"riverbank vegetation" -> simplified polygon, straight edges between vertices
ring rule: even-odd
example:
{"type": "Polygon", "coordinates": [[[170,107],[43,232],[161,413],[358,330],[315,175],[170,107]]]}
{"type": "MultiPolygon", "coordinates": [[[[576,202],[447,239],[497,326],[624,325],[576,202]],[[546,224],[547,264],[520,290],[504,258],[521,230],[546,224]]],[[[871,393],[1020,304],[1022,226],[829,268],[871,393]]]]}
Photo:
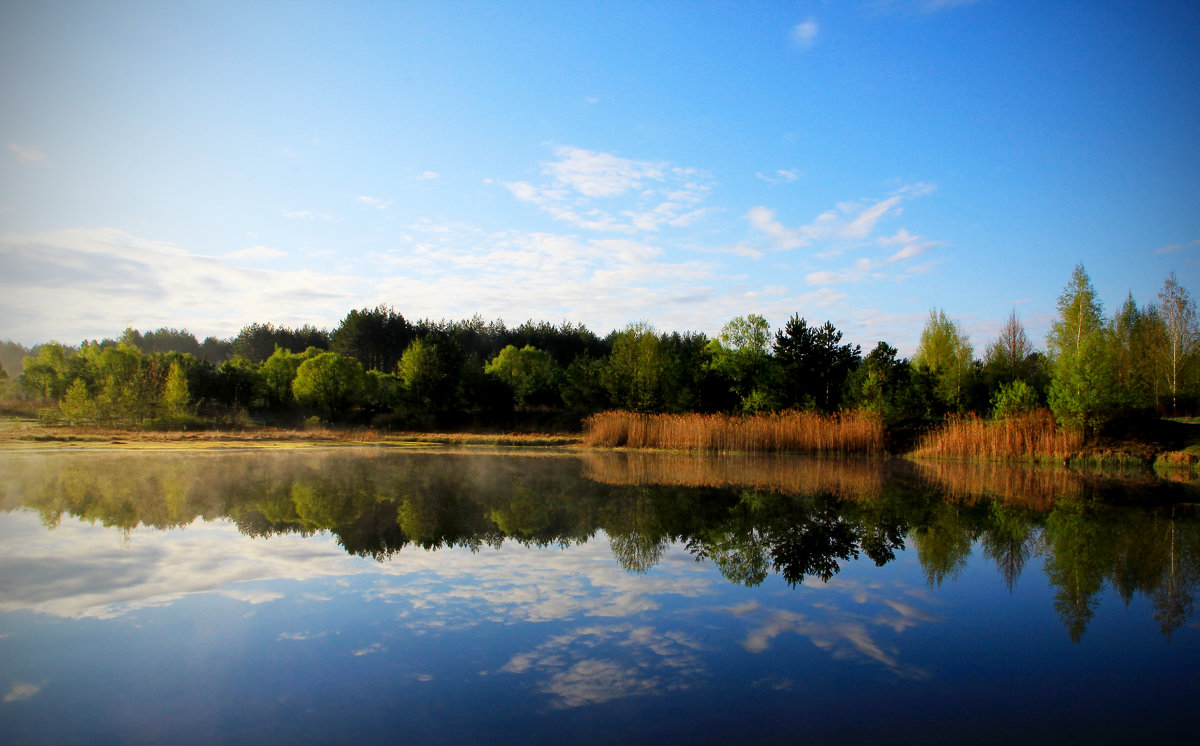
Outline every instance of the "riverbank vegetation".
{"type": "Polygon", "coordinates": [[[351,311],[333,331],[252,323],[231,339],[197,338],[186,330],[126,331],[118,339],[87,340],[74,347],[52,341],[29,349],[11,342],[0,343],[0,406],[33,412],[45,426],[153,431],[344,428],[396,431],[580,434],[595,445],[713,450],[789,450],[845,453],[914,450],[919,457],[970,459],[1062,459],[1077,456],[1137,424],[1196,412],[1200,401],[1200,341],[1195,302],[1172,273],[1154,302],[1140,306],[1129,296],[1107,316],[1083,267],[1078,266],[1058,299],[1058,312],[1042,349],[1036,349],[1014,311],[979,356],[961,325],[940,309],[932,309],[913,357],[904,358],[884,340],[865,353],[829,322],[817,325],[796,314],[775,332],[764,317],[754,314],[732,318],[714,338],[698,332],[662,332],[640,322],[601,337],[581,324],[528,322],[512,329],[500,321],[410,321],[388,306],[351,311]]]}

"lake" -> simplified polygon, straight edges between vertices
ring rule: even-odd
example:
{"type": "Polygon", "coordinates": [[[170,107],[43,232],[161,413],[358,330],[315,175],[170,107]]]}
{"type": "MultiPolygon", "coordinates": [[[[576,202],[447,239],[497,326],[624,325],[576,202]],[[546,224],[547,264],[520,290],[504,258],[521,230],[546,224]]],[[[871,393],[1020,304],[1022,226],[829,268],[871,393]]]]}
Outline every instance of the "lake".
{"type": "Polygon", "coordinates": [[[1142,475],[1107,479],[1054,469],[788,457],[711,457],[628,453],[488,452],[347,448],[181,452],[37,452],[0,454],[0,741],[11,743],[881,743],[1192,742],[1200,733],[1200,620],[1193,610],[1200,570],[1200,529],[1194,488],[1142,475]]]}

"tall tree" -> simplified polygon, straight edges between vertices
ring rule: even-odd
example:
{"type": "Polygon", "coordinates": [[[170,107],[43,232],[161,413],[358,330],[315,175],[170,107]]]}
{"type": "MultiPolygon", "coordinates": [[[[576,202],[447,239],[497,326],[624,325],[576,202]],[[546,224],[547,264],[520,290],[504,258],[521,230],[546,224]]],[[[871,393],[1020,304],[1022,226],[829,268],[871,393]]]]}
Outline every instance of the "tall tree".
{"type": "Polygon", "coordinates": [[[1049,395],[1050,405],[1056,416],[1064,424],[1080,427],[1097,427],[1107,419],[1113,406],[1114,392],[1109,354],[1106,345],[1101,305],[1083,265],[1077,265],[1068,284],[1058,298],[1058,316],[1052,324],[1047,339],[1047,346],[1052,362],[1053,372],[1049,395]]]}
{"type": "Polygon", "coordinates": [[[770,339],[770,326],[764,317],[756,314],[734,317],[724,325],[717,339],[712,341],[709,346],[712,368],[729,379],[734,393],[739,397],[742,410],[749,412],[773,409],[776,405],[772,382],[772,362],[768,350],[770,339]]]}
{"type": "Polygon", "coordinates": [[[661,410],[663,402],[663,389],[666,381],[667,361],[660,337],[648,323],[639,322],[630,324],[623,330],[613,335],[612,352],[605,366],[602,380],[612,402],[617,407],[637,412],[652,412],[661,410]]]}
{"type": "Polygon", "coordinates": [[[942,309],[932,309],[921,335],[917,350],[911,362],[919,370],[925,370],[935,377],[934,392],[942,404],[950,410],[960,410],[964,405],[966,387],[971,370],[973,351],[966,334],[958,323],[951,320],[942,309]]]}
{"type": "Polygon", "coordinates": [[[1160,351],[1168,390],[1172,401],[1172,413],[1176,410],[1178,397],[1183,387],[1183,372],[1194,358],[1200,334],[1197,324],[1196,304],[1186,289],[1177,281],[1175,273],[1171,271],[1159,295],[1159,312],[1165,327],[1165,336],[1160,351]]]}
{"type": "Polygon", "coordinates": [[[861,349],[858,345],[840,344],[843,334],[828,321],[821,327],[811,327],[798,314],[794,314],[782,330],[776,331],[773,349],[775,359],[780,367],[782,376],[781,389],[783,406],[803,408],[812,405],[826,411],[833,411],[840,407],[845,381],[861,362],[861,349]]]}
{"type": "Polygon", "coordinates": [[[989,345],[985,353],[985,367],[991,379],[990,383],[994,386],[1010,384],[1018,380],[1029,382],[1030,372],[1029,359],[1034,350],[1025,330],[1014,309],[1002,327],[996,341],[989,345]]]}

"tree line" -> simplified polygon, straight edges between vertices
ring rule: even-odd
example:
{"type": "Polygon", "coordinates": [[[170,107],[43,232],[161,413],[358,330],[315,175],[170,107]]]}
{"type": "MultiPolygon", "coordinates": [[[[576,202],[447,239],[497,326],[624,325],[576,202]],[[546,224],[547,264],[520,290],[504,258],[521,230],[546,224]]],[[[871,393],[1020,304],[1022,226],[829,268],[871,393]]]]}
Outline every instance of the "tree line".
{"type": "Polygon", "coordinates": [[[56,403],[59,415],[70,422],[169,427],[259,421],[287,422],[306,417],[398,427],[511,426],[522,421],[571,426],[593,412],[615,409],[644,413],[757,413],[793,409],[827,412],[862,408],[876,413],[890,426],[968,413],[1000,417],[1048,406],[1063,425],[1094,430],[1130,414],[1195,412],[1200,391],[1196,304],[1172,272],[1153,304],[1139,306],[1130,296],[1107,316],[1084,268],[1077,266],[1058,300],[1058,311],[1043,349],[1035,349],[1014,310],[980,357],[960,324],[940,309],[931,310],[912,358],[903,358],[884,340],[865,354],[830,322],[812,323],[796,313],[777,331],[757,313],[732,318],[714,338],[699,332],[661,332],[642,321],[600,337],[582,324],[529,321],[512,329],[500,321],[410,321],[387,305],[350,311],[334,330],[252,323],[230,340],[198,339],[187,330],[125,331],[121,338],[87,341],[74,348],[53,341],[28,350],[11,342],[0,343],[0,386],[9,394],[56,403]],[[14,381],[6,371],[19,369],[14,381]]]}

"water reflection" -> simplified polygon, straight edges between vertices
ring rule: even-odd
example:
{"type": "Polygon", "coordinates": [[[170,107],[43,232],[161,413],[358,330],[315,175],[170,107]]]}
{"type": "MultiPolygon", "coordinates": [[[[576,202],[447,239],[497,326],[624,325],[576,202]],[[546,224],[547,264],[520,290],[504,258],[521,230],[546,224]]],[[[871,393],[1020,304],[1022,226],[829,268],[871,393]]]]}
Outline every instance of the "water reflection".
{"type": "MultiPolygon", "coordinates": [[[[4,509],[32,509],[46,527],[58,526],[66,516],[117,529],[126,537],[126,552],[88,562],[68,578],[54,574],[53,554],[74,551],[60,542],[37,557],[7,557],[0,610],[29,609],[67,616],[114,614],[118,608],[179,597],[182,576],[210,578],[212,590],[258,574],[248,564],[274,567],[277,578],[339,573],[332,551],[304,542],[267,544],[251,561],[243,545],[214,556],[215,520],[228,518],[246,536],[264,538],[330,533],[346,553],[402,568],[405,549],[500,549],[508,542],[524,547],[567,547],[604,542],[623,572],[652,576],[672,547],[682,547],[692,559],[709,561],[732,583],[754,588],[775,573],[792,587],[831,583],[848,563],[863,557],[882,567],[912,547],[929,588],[959,579],[976,546],[996,568],[999,582],[1014,593],[1029,562],[1039,562],[1051,588],[1053,607],[1072,640],[1081,641],[1106,589],[1129,603],[1135,596],[1149,598],[1156,622],[1167,637],[1192,618],[1200,568],[1200,525],[1193,510],[1172,502],[1192,498],[1182,485],[1157,485],[1147,479],[1109,480],[1068,471],[994,466],[779,458],[731,458],[609,453],[523,456],[369,450],[269,453],[4,455],[4,509]],[[138,527],[187,529],[169,545],[144,546],[128,537],[138,527]],[[1130,508],[1119,502],[1156,496],[1159,506],[1130,508]]],[[[651,592],[591,595],[541,577],[541,584],[519,583],[502,567],[491,580],[442,589],[439,596],[485,600],[491,609],[519,609],[524,619],[561,618],[564,606],[583,605],[591,617],[623,616],[654,603],[651,592]]],[[[801,635],[823,649],[853,650],[906,675],[920,676],[871,643],[861,619],[832,627],[781,612],[766,616],[746,639],[745,649],[754,653],[785,632],[801,635]]],[[[540,666],[564,690],[573,682],[605,680],[608,693],[636,686],[625,669],[565,658],[551,644],[514,658],[500,672],[540,666]]],[[[684,671],[689,643],[638,628],[610,628],[594,640],[617,646],[630,639],[653,640],[663,664],[684,671]]],[[[895,600],[872,619],[900,631],[927,614],[895,600]]],[[[419,603],[420,588],[390,587],[373,590],[419,603]]],[[[674,577],[663,593],[689,594],[687,577],[674,577]]],[[[578,687],[562,701],[585,701],[596,696],[578,687]]],[[[240,590],[249,603],[267,591],[240,590]]]]}

